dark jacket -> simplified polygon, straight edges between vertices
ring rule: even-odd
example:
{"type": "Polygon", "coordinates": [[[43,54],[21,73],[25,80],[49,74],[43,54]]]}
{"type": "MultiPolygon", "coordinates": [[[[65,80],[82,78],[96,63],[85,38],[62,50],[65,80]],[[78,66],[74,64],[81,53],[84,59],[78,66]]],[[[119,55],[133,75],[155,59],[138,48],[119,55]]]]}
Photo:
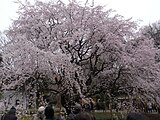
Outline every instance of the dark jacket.
{"type": "Polygon", "coordinates": [[[74,120],[75,118],[75,114],[71,113],[67,116],[67,120],[74,120]]]}
{"type": "Polygon", "coordinates": [[[54,120],[54,111],[52,107],[51,106],[47,106],[45,109],[45,114],[46,120],[54,120]]]}
{"type": "Polygon", "coordinates": [[[149,118],[143,114],[138,112],[130,112],[132,113],[128,113],[130,114],[128,115],[126,120],[149,120],[149,118]]]}
{"type": "Polygon", "coordinates": [[[5,115],[3,120],[17,120],[16,113],[16,109],[12,107],[6,115],[5,115]]]}
{"type": "Polygon", "coordinates": [[[44,120],[55,120],[54,116],[53,118],[47,118],[44,120]]]}
{"type": "Polygon", "coordinates": [[[87,112],[82,112],[78,113],[75,117],[75,120],[96,120],[94,116],[91,114],[87,112]]]}

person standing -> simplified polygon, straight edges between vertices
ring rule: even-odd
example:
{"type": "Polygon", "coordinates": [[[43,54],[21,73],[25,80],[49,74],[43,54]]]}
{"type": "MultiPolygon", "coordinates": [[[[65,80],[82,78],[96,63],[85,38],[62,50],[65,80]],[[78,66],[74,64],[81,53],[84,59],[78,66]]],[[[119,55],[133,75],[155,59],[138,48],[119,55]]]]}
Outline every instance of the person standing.
{"type": "Polygon", "coordinates": [[[79,113],[82,112],[82,108],[80,104],[76,104],[74,107],[73,111],[71,110],[70,109],[69,113],[67,117],[67,120],[75,120],[75,116],[79,113]]]}
{"type": "Polygon", "coordinates": [[[45,109],[45,115],[46,119],[44,120],[54,120],[55,119],[54,116],[54,108],[53,110],[52,106],[47,106],[45,109]]]}
{"type": "Polygon", "coordinates": [[[45,117],[44,114],[45,107],[43,106],[42,106],[38,108],[38,111],[34,119],[35,120],[44,120],[45,117]]]}
{"type": "Polygon", "coordinates": [[[126,119],[127,120],[149,120],[149,118],[145,115],[141,113],[137,112],[132,112],[130,113],[129,113],[126,119]]]}
{"type": "Polygon", "coordinates": [[[151,113],[152,111],[152,103],[150,102],[148,102],[148,112],[151,113]]]}
{"type": "Polygon", "coordinates": [[[81,112],[76,115],[74,120],[96,120],[96,118],[91,114],[87,112],[81,112]]]}
{"type": "Polygon", "coordinates": [[[10,110],[8,112],[4,117],[3,120],[17,120],[16,111],[16,109],[13,105],[10,110]]]}

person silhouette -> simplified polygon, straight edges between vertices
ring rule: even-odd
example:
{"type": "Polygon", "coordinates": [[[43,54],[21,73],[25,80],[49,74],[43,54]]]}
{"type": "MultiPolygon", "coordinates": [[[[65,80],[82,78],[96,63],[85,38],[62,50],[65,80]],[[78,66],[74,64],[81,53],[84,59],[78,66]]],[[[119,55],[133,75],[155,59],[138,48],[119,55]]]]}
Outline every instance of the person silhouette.
{"type": "Polygon", "coordinates": [[[16,111],[16,109],[13,105],[10,110],[8,112],[4,117],[3,120],[17,120],[16,111]]]}
{"type": "Polygon", "coordinates": [[[129,113],[126,119],[127,120],[149,120],[149,118],[143,114],[138,112],[133,112],[129,113]]]}
{"type": "Polygon", "coordinates": [[[45,109],[45,114],[46,120],[54,120],[55,119],[54,116],[54,108],[53,110],[52,106],[47,106],[45,109]]]}

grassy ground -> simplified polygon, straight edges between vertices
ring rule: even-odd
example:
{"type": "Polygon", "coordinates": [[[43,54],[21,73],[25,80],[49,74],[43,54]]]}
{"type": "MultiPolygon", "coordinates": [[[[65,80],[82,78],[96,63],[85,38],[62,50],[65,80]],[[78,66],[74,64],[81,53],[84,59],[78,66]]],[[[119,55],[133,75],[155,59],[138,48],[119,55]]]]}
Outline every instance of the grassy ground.
{"type": "MultiPolygon", "coordinates": [[[[91,113],[96,117],[96,120],[111,120],[111,116],[109,112],[95,112],[91,113]]],[[[147,115],[150,119],[151,120],[160,120],[160,114],[144,114],[147,115]]],[[[124,115],[120,113],[114,113],[114,120],[125,120],[124,117],[126,115],[124,115]]],[[[24,116],[20,119],[23,120],[33,120],[33,116],[24,116]]]]}
{"type": "MultiPolygon", "coordinates": [[[[96,117],[96,120],[110,120],[111,116],[109,112],[95,112],[91,113],[96,117]]],[[[118,113],[114,114],[114,120],[125,120],[121,118],[123,117],[122,116],[121,113],[118,113]]],[[[33,120],[33,116],[24,116],[19,120],[33,120]]]]}
{"type": "Polygon", "coordinates": [[[23,118],[22,116],[20,120],[33,120],[34,119],[33,116],[23,116],[23,118]]]}
{"type": "MultiPolygon", "coordinates": [[[[93,112],[95,113],[91,113],[96,117],[96,120],[110,120],[111,118],[111,114],[108,112],[93,112]]],[[[113,116],[114,120],[124,120],[124,115],[120,113],[113,113],[113,116]]]]}
{"type": "MultiPolygon", "coordinates": [[[[111,120],[111,116],[109,112],[96,112],[92,114],[96,117],[96,120],[111,120]]],[[[149,117],[150,120],[160,120],[160,114],[154,113],[145,113],[145,115],[149,117]]],[[[114,113],[114,120],[125,120],[125,114],[118,113],[114,113]]]]}

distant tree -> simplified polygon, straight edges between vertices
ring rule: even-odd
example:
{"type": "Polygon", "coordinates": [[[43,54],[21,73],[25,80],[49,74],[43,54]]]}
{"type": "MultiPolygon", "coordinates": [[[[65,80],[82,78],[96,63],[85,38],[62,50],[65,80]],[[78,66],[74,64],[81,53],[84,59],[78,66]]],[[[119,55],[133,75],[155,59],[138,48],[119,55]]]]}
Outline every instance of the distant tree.
{"type": "Polygon", "coordinates": [[[158,49],[159,49],[156,54],[155,59],[158,63],[160,60],[160,21],[158,21],[156,22],[151,24],[147,26],[144,26],[141,30],[142,34],[143,34],[150,39],[154,41],[154,47],[158,49]]]}
{"type": "Polygon", "coordinates": [[[160,96],[160,93],[158,92],[160,88],[157,83],[159,83],[160,82],[159,79],[159,63],[156,63],[155,60],[155,56],[157,52],[157,49],[154,48],[154,44],[153,41],[150,40],[143,35],[137,39],[131,40],[133,41],[128,42],[126,49],[129,54],[127,54],[131,57],[130,60],[131,60],[128,65],[127,63],[128,68],[128,72],[132,73],[130,74],[132,75],[127,76],[134,79],[134,83],[130,82],[130,85],[135,87],[136,88],[134,92],[133,90],[133,93],[135,96],[139,97],[145,101],[145,102],[152,101],[154,102],[155,101],[157,102],[159,98],[154,96],[160,96]]]}
{"type": "Polygon", "coordinates": [[[149,38],[154,40],[154,46],[159,48],[160,44],[160,21],[158,21],[156,22],[151,24],[147,26],[143,26],[145,27],[142,29],[143,34],[147,36],[149,38]]]}

